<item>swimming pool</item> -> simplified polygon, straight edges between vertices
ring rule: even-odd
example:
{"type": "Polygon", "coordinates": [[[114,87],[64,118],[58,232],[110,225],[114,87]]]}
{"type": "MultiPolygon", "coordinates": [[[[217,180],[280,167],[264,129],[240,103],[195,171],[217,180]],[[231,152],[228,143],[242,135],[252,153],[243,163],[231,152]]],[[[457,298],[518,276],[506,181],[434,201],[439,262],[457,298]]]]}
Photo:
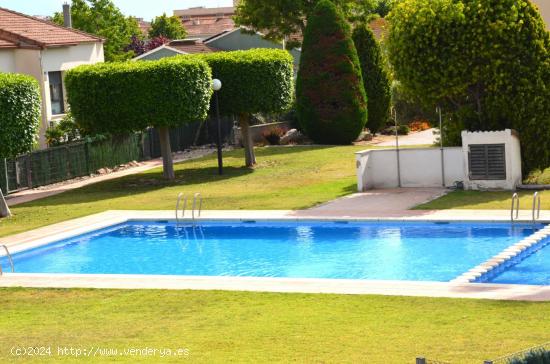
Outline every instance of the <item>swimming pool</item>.
{"type": "MultiPolygon", "coordinates": [[[[529,224],[487,223],[393,222],[305,221],[296,222],[280,221],[202,221],[195,227],[188,225],[178,227],[174,222],[152,221],[131,221],[115,226],[60,241],[12,255],[16,273],[141,274],[203,276],[322,278],[427,281],[447,282],[490,258],[507,247],[532,234],[540,227],[529,224]]],[[[1,259],[4,270],[8,267],[6,259],[1,259]]]]}

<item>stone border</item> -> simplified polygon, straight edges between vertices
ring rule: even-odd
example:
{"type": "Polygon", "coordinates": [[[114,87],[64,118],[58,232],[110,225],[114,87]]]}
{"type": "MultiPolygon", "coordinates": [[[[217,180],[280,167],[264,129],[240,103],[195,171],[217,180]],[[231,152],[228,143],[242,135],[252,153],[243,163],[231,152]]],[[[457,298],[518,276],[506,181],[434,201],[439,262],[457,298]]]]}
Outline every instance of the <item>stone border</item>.
{"type": "Polygon", "coordinates": [[[547,226],[528,237],[509,247],[490,259],[465,273],[452,281],[450,282],[459,283],[482,283],[493,277],[503,272],[508,268],[521,262],[537,251],[550,244],[550,225],[547,226]]]}

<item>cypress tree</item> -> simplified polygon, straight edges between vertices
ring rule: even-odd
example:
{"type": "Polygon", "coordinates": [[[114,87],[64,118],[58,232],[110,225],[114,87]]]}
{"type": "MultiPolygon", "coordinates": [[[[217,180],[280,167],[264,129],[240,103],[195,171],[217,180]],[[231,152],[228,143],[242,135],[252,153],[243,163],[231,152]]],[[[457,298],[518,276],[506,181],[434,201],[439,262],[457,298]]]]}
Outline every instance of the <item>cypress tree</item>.
{"type": "Polygon", "coordinates": [[[304,35],[301,60],[297,83],[297,106],[298,118],[301,126],[309,137],[317,143],[328,144],[348,144],[354,141],[363,129],[367,119],[367,103],[358,56],[351,35],[351,29],[342,12],[329,0],[320,0],[309,17],[304,35]]]}
{"type": "Polygon", "coordinates": [[[366,126],[373,133],[379,132],[388,120],[391,100],[390,82],[385,68],[384,67],[380,46],[371,29],[366,24],[362,24],[354,29],[353,36],[354,43],[357,50],[361,67],[364,85],[368,100],[368,118],[366,126]]]}

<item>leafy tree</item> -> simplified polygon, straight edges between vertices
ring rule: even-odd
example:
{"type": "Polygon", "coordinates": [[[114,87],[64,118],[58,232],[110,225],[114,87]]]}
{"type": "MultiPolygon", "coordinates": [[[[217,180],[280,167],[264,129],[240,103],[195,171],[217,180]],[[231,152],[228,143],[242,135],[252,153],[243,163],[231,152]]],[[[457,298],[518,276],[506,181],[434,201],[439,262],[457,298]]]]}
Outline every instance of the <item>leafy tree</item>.
{"type": "Polygon", "coordinates": [[[171,41],[167,38],[162,36],[158,36],[158,37],[153,38],[148,41],[145,46],[145,52],[146,52],[161,46],[170,42],[171,41]]]}
{"type": "Polygon", "coordinates": [[[221,80],[222,86],[218,96],[220,104],[220,112],[225,115],[234,115],[238,116],[243,137],[246,165],[252,167],[255,163],[254,147],[249,130],[249,125],[252,114],[259,113],[273,114],[284,112],[291,106],[294,92],[293,85],[293,59],[288,52],[276,49],[256,49],[247,51],[219,52],[203,55],[193,56],[206,60],[212,69],[213,77],[221,80]]]}
{"type": "Polygon", "coordinates": [[[374,13],[378,14],[380,17],[385,18],[389,13],[392,9],[396,1],[394,0],[378,0],[375,6],[374,13]]]}
{"type": "MultiPolygon", "coordinates": [[[[111,0],[72,0],[71,11],[73,28],[105,38],[104,51],[106,61],[120,61],[129,59],[134,56],[134,52],[125,50],[134,35],[141,36],[141,31],[135,18],[125,16],[114,4],[111,0]]],[[[63,26],[63,14],[59,12],[54,14],[53,21],[63,26]]]]}
{"type": "Polygon", "coordinates": [[[211,71],[207,63],[201,60],[181,57],[171,57],[159,61],[103,63],[77,67],[67,72],[65,82],[71,109],[80,130],[85,132],[122,134],[134,131],[139,131],[149,127],[156,127],[159,133],[163,160],[164,176],[168,179],[174,179],[174,174],[169,134],[169,129],[185,123],[206,119],[211,93],[211,71]]]}
{"type": "Polygon", "coordinates": [[[351,37],[351,30],[342,12],[329,0],[321,0],[309,18],[304,38],[297,84],[297,111],[300,124],[307,134],[316,142],[326,144],[348,144],[355,140],[363,129],[367,119],[367,103],[358,56],[351,37]]]}
{"type": "Polygon", "coordinates": [[[388,119],[391,101],[391,87],[387,72],[384,66],[384,61],[382,56],[380,47],[371,29],[367,25],[363,24],[355,28],[353,34],[353,39],[359,58],[361,66],[364,85],[368,101],[368,117],[367,126],[372,133],[375,133],[382,128],[388,119]]]}
{"type": "MultiPolygon", "coordinates": [[[[237,24],[248,27],[255,31],[261,32],[267,39],[278,41],[285,39],[289,40],[292,35],[300,35],[304,34],[306,26],[306,20],[313,11],[319,0],[282,0],[276,1],[254,0],[241,0],[237,9],[235,20],[237,24]]],[[[344,11],[349,21],[365,21],[369,19],[371,15],[375,13],[377,6],[377,0],[334,0],[333,2],[344,11]]],[[[299,46],[301,42],[294,40],[287,41],[287,49],[299,46]]]]}
{"type": "MultiPolygon", "coordinates": [[[[451,114],[453,123],[460,126],[447,128],[456,131],[463,127],[470,130],[491,130],[514,128],[520,132],[523,150],[524,169],[543,168],[550,164],[550,37],[536,8],[527,0],[502,0],[497,2],[489,0],[403,0],[398,3],[392,11],[390,20],[389,55],[396,77],[407,92],[421,100],[427,106],[441,105],[451,114]]],[[[458,133],[447,135],[447,140],[456,143],[461,142],[458,133]]]]}
{"type": "Polygon", "coordinates": [[[134,57],[142,54],[146,52],[146,45],[144,40],[142,39],[137,35],[133,35],[131,38],[130,44],[125,47],[125,51],[128,52],[130,51],[134,53],[134,57]]]}
{"type": "Polygon", "coordinates": [[[180,19],[176,16],[172,16],[168,17],[164,12],[164,14],[153,19],[149,33],[150,38],[160,37],[161,36],[172,40],[177,39],[182,39],[186,37],[186,31],[182,24],[180,19]]]}
{"type": "MultiPolygon", "coordinates": [[[[0,73],[0,117],[0,159],[14,157],[19,154],[30,151],[35,141],[40,123],[41,107],[40,94],[38,82],[33,78],[29,76],[17,74],[6,74],[0,73]]],[[[0,217],[5,217],[11,215],[0,188],[0,217]]]]}

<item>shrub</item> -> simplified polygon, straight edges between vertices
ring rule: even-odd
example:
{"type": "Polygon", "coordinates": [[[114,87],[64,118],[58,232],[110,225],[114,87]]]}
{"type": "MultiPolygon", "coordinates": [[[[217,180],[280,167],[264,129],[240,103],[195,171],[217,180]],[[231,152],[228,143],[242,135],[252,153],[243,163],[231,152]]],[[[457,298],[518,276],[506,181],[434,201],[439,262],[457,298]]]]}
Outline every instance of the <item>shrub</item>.
{"type": "Polygon", "coordinates": [[[164,162],[165,176],[170,179],[174,178],[168,132],[170,128],[186,123],[205,119],[208,111],[211,93],[211,73],[207,63],[199,59],[173,57],[155,61],[141,62],[107,63],[78,67],[67,72],[65,82],[72,113],[80,129],[87,133],[104,133],[123,134],[128,132],[142,130],[148,127],[156,127],[159,131],[164,162]]]}
{"type": "Polygon", "coordinates": [[[237,115],[243,134],[245,148],[246,166],[252,166],[255,162],[254,150],[248,129],[252,113],[282,113],[291,107],[293,98],[293,60],[290,54],[286,51],[274,49],[255,49],[246,51],[221,52],[204,55],[192,56],[206,61],[211,68],[213,78],[221,79],[222,87],[218,95],[220,106],[220,112],[225,115],[237,115]]]}
{"type": "Polygon", "coordinates": [[[21,153],[28,152],[32,147],[35,142],[40,123],[41,107],[40,94],[38,82],[33,78],[29,76],[17,74],[4,74],[0,73],[0,158],[6,158],[13,157],[21,153]]]}
{"type": "Polygon", "coordinates": [[[409,124],[410,131],[418,132],[427,130],[431,128],[429,122],[426,120],[415,120],[409,124]]]}
{"type": "Polygon", "coordinates": [[[57,146],[66,143],[68,143],[79,140],[81,136],[77,126],[70,112],[63,117],[63,119],[53,126],[47,129],[45,136],[46,136],[46,141],[49,146],[57,146]]]}
{"type": "Polygon", "coordinates": [[[354,29],[353,36],[353,40],[359,57],[364,85],[367,97],[367,107],[368,111],[367,128],[374,134],[383,128],[389,117],[391,99],[390,82],[384,64],[380,47],[371,29],[366,24],[361,24],[354,29]]]}
{"type": "Polygon", "coordinates": [[[399,125],[397,129],[397,133],[400,135],[408,135],[410,133],[410,129],[409,126],[405,125],[399,125]]]}
{"type": "MultiPolygon", "coordinates": [[[[525,170],[550,165],[550,95],[548,89],[550,82],[550,64],[548,56],[550,49],[550,37],[536,8],[527,0],[504,0],[497,2],[490,0],[404,0],[397,3],[390,15],[389,56],[397,78],[408,92],[420,99],[422,103],[434,108],[438,104],[451,114],[454,125],[445,126],[454,133],[462,128],[470,130],[496,130],[514,127],[521,135],[525,170]]],[[[458,142],[459,135],[445,133],[447,137],[458,142]]]]}
{"type": "Polygon", "coordinates": [[[550,351],[542,349],[538,350],[532,350],[527,353],[520,358],[513,358],[507,361],[508,364],[550,364],[550,351]]]}
{"type": "Polygon", "coordinates": [[[282,138],[286,133],[287,132],[286,128],[276,127],[272,127],[262,133],[263,136],[267,141],[270,145],[280,145],[281,136],[282,138]]]}
{"type": "Polygon", "coordinates": [[[318,143],[329,144],[349,144],[356,140],[365,125],[367,118],[367,103],[358,56],[351,37],[351,31],[341,11],[329,0],[320,0],[308,19],[305,31],[297,83],[297,108],[299,121],[303,129],[311,139],[318,143]]]}

